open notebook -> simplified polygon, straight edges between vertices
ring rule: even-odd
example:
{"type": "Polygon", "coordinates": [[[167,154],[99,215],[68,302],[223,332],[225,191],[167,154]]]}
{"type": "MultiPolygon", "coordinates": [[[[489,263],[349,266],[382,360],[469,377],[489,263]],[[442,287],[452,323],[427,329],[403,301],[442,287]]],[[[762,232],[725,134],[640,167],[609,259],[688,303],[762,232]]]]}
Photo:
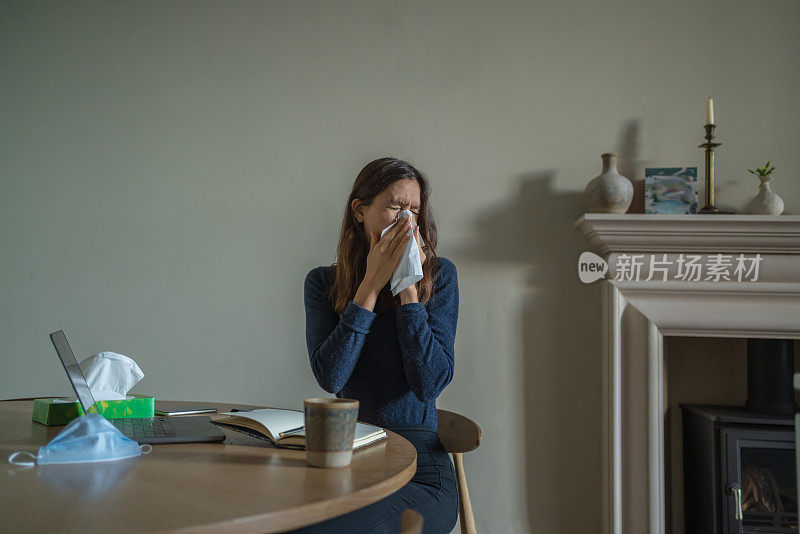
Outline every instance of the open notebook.
{"type": "MultiPolygon", "coordinates": [[[[269,441],[278,447],[284,448],[305,449],[305,442],[304,413],[300,411],[284,409],[266,408],[242,412],[226,412],[219,414],[231,416],[229,418],[213,420],[214,424],[251,435],[257,438],[269,441]]],[[[367,445],[383,438],[387,435],[384,429],[373,425],[357,422],[354,439],[354,449],[367,445]]]]}

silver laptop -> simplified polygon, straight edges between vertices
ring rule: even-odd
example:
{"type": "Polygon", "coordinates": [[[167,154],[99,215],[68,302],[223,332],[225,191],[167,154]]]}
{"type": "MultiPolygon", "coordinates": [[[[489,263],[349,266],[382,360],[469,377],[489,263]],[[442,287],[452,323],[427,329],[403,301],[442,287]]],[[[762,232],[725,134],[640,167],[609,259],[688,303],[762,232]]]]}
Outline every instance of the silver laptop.
{"type": "MultiPolygon", "coordinates": [[[[121,430],[123,434],[141,444],[147,443],[154,444],[200,442],[219,442],[224,440],[227,435],[211,422],[211,418],[207,416],[192,416],[188,417],[119,418],[108,420],[121,430]]],[[[86,413],[94,405],[95,401],[90,389],[62,330],[50,334],[53,344],[81,405],[86,413]]]]}

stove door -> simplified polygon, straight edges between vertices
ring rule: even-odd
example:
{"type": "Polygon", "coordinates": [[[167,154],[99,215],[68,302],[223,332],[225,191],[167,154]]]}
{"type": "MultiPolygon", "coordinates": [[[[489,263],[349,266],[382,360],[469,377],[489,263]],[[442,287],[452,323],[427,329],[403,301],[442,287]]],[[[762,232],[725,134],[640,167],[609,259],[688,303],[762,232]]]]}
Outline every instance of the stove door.
{"type": "Polygon", "coordinates": [[[722,493],[725,497],[725,504],[722,508],[722,518],[723,532],[728,534],[761,533],[797,533],[798,520],[796,459],[794,431],[784,429],[769,430],[731,427],[722,430],[722,493]]]}

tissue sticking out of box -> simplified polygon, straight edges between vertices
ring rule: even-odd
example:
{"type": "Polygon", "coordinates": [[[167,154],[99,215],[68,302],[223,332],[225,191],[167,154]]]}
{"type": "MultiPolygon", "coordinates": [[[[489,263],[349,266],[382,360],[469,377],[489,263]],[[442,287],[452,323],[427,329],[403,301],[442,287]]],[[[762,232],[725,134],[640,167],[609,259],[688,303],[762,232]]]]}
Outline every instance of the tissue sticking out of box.
{"type": "Polygon", "coordinates": [[[95,400],[119,400],[133,397],[126,396],[131,388],[143,378],[144,374],[136,362],[132,359],[124,355],[112,352],[100,352],[80,362],[79,365],[95,400]]]}

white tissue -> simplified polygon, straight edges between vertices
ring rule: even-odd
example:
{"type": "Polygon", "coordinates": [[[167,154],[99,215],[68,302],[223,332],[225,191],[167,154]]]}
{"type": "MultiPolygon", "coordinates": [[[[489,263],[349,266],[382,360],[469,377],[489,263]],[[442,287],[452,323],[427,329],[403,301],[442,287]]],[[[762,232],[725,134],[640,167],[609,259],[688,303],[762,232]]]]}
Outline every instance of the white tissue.
{"type": "Polygon", "coordinates": [[[422,265],[419,250],[414,232],[414,226],[415,222],[413,214],[410,210],[404,210],[397,214],[396,222],[381,231],[381,238],[389,230],[397,224],[407,218],[411,220],[412,224],[408,231],[411,237],[402,256],[401,257],[390,280],[390,286],[393,296],[422,279],[423,275],[422,265]]]}
{"type": "Polygon", "coordinates": [[[79,365],[85,377],[92,394],[96,401],[103,400],[120,400],[134,397],[127,395],[128,391],[143,378],[144,374],[136,362],[132,359],[126,356],[112,352],[100,352],[80,362],[79,365]]]}

